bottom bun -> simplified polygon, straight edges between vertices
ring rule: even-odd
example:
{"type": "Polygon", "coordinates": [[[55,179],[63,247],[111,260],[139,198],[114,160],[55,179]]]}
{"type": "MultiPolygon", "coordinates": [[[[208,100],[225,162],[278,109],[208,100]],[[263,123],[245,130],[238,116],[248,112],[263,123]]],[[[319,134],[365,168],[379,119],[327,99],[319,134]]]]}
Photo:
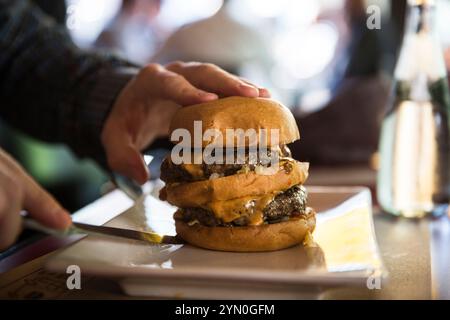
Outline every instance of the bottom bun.
{"type": "Polygon", "coordinates": [[[176,219],[176,230],[178,235],[190,244],[207,249],[223,251],[242,252],[251,252],[272,251],[287,248],[302,243],[308,232],[313,232],[315,225],[315,211],[311,208],[307,208],[307,215],[296,218],[292,218],[287,221],[276,223],[257,226],[235,227],[209,227],[198,224],[190,226],[181,220],[176,219]]]}

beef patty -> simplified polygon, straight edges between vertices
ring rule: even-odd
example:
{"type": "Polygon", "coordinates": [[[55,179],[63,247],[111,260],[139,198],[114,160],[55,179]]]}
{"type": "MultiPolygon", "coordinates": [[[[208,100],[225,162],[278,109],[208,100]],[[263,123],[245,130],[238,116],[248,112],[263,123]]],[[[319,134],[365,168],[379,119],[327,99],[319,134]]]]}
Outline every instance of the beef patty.
{"type": "MultiPolygon", "coordinates": [[[[270,165],[270,163],[262,164],[259,158],[251,163],[250,164],[249,154],[246,150],[245,157],[243,160],[243,164],[238,163],[228,164],[208,164],[204,163],[200,164],[194,164],[190,165],[196,172],[201,174],[194,175],[186,169],[186,165],[177,165],[172,162],[168,156],[161,165],[161,180],[167,183],[180,182],[190,182],[209,179],[212,175],[216,175],[216,177],[221,177],[233,175],[239,172],[247,172],[254,171],[257,165],[261,165],[266,167],[270,165]]],[[[289,149],[286,145],[281,145],[278,152],[280,159],[287,157],[291,157],[291,153],[289,149]]],[[[269,158],[272,152],[268,150],[267,155],[269,158]]],[[[235,159],[237,158],[235,150],[235,159]]]]}
{"type": "MultiPolygon", "coordinates": [[[[263,210],[264,220],[265,223],[274,223],[283,221],[289,219],[289,217],[294,216],[304,215],[306,210],[307,193],[305,188],[300,185],[296,185],[282,193],[278,194],[263,210]]],[[[244,226],[248,224],[250,218],[246,215],[243,215],[239,218],[229,223],[225,223],[216,217],[213,212],[207,209],[198,207],[196,208],[184,208],[180,209],[181,215],[176,217],[188,223],[192,223],[198,221],[200,224],[212,227],[217,226],[244,226]]]]}

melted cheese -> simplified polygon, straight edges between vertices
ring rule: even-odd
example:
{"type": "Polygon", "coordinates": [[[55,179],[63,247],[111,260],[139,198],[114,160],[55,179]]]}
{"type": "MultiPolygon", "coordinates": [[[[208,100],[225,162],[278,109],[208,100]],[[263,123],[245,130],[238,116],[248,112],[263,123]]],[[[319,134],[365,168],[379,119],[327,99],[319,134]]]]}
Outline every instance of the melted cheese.
{"type": "Polygon", "coordinates": [[[255,196],[250,196],[239,198],[223,201],[215,201],[206,204],[206,207],[212,211],[216,217],[227,223],[231,222],[243,216],[247,216],[249,220],[249,225],[259,225],[263,223],[263,210],[274,198],[276,194],[268,194],[261,197],[255,196]]]}

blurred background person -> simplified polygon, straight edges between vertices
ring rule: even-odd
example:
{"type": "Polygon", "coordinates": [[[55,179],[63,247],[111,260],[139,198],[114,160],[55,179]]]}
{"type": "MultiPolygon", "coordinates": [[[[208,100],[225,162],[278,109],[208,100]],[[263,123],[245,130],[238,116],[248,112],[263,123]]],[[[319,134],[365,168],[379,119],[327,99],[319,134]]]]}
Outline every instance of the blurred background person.
{"type": "Polygon", "coordinates": [[[215,64],[230,72],[237,74],[244,75],[246,69],[251,69],[258,73],[258,77],[266,87],[268,85],[270,68],[272,65],[272,58],[269,47],[269,40],[262,30],[245,24],[239,21],[232,16],[230,5],[232,1],[228,0],[224,0],[222,5],[218,11],[211,17],[187,24],[181,27],[171,34],[160,49],[156,53],[152,60],[159,63],[166,63],[170,61],[180,60],[199,61],[207,61],[215,64]]]}
{"type": "Polygon", "coordinates": [[[160,10],[162,0],[124,0],[117,14],[101,33],[94,43],[96,48],[112,51],[126,58],[130,61],[139,64],[144,64],[149,62],[152,55],[161,42],[163,29],[162,31],[155,22],[155,18],[158,14],[160,10]]]}

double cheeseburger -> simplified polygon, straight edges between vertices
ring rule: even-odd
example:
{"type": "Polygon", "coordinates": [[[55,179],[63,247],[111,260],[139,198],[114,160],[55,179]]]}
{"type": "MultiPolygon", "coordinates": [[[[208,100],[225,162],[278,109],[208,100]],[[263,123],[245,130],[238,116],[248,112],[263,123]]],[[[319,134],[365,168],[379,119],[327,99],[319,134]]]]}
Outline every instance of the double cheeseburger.
{"type": "MultiPolygon", "coordinates": [[[[291,112],[284,106],[270,99],[256,98],[230,97],[179,109],[171,123],[170,131],[181,128],[189,131],[194,141],[194,121],[202,121],[202,133],[209,129],[214,129],[226,136],[226,129],[239,128],[244,130],[253,129],[259,134],[266,129],[279,129],[278,145],[270,145],[270,138],[265,141],[270,147],[268,153],[276,152],[279,160],[275,172],[268,162],[258,159],[250,161],[250,139],[235,145],[235,150],[225,150],[225,152],[236,152],[240,148],[244,158],[240,163],[207,164],[203,158],[200,163],[188,163],[174,164],[169,155],[163,162],[161,168],[161,178],[166,184],[160,194],[160,198],[179,208],[174,215],[178,235],[192,245],[213,250],[253,252],[277,250],[293,246],[302,242],[307,234],[313,231],[315,226],[315,212],[307,206],[307,193],[303,186],[308,174],[308,163],[299,162],[293,159],[287,145],[300,138],[297,125],[291,112]]],[[[210,142],[202,141],[203,149],[210,142]]]]}

